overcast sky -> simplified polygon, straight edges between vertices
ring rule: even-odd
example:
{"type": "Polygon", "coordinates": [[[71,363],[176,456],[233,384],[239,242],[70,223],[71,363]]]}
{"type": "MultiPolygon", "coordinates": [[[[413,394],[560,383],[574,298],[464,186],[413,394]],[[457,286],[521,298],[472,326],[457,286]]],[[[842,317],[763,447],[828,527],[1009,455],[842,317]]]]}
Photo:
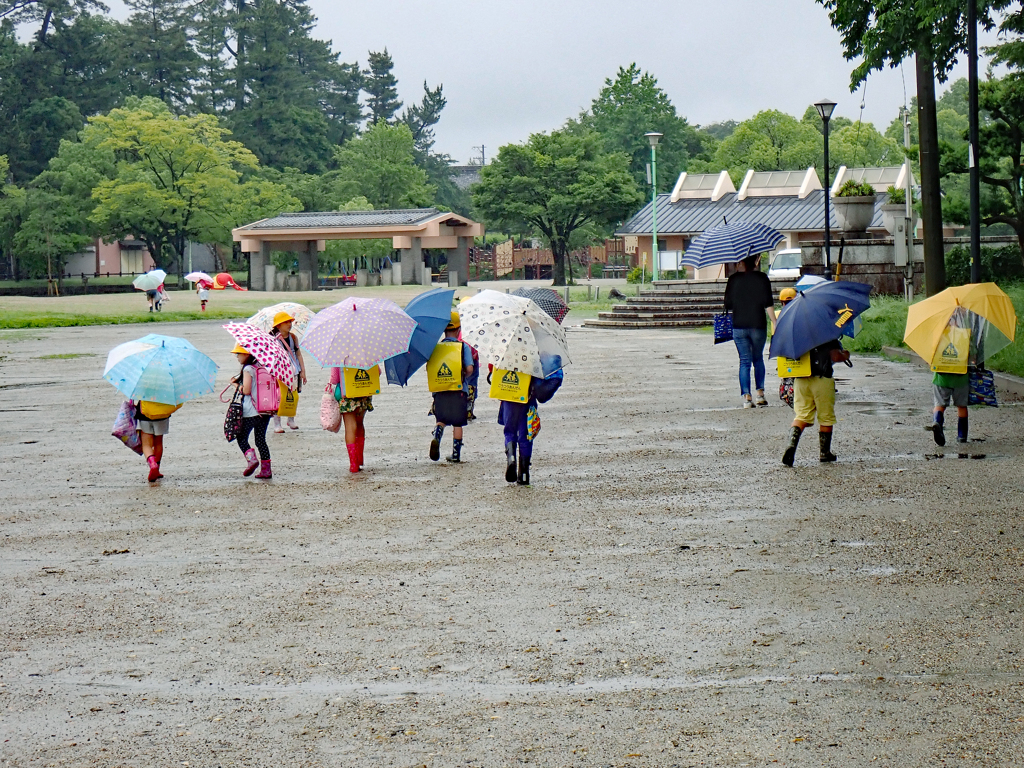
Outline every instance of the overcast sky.
{"type": "MultiPolygon", "coordinates": [[[[694,124],[747,119],[763,109],[776,108],[800,117],[808,105],[826,96],[839,103],[835,113],[857,120],[863,92],[849,93],[850,62],[843,60],[839,35],[831,28],[826,10],[812,0],[653,0],[629,3],[606,0],[457,0],[361,2],[309,1],[319,20],[316,36],[331,40],[343,60],[366,66],[366,51],[387,48],[393,57],[401,99],[407,103],[419,101],[424,79],[432,86],[443,84],[448,103],[437,129],[437,149],[464,163],[485,144],[488,160],[502,144],[525,141],[532,132],[553,130],[590,105],[606,79],[633,61],[656,77],[681,114],[694,124]]],[[[867,82],[864,118],[882,131],[916,91],[913,61],[871,76],[867,82]]],[[[966,65],[959,66],[952,79],[966,75],[966,65]]],[[[994,36],[984,35],[981,43],[993,43],[994,36]]]]}

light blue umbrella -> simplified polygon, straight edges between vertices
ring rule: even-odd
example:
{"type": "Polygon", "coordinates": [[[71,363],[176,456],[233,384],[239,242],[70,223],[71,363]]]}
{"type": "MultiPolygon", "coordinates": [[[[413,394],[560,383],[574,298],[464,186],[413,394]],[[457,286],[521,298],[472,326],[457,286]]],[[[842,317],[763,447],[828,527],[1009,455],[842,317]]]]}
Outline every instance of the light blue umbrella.
{"type": "Polygon", "coordinates": [[[721,264],[738,262],[752,255],[756,255],[773,250],[784,238],[782,234],[767,225],[751,222],[738,222],[719,225],[707,230],[693,240],[686,249],[682,259],[682,264],[696,268],[700,268],[721,264]]]}
{"type": "Polygon", "coordinates": [[[159,403],[175,405],[194,399],[213,391],[218,367],[214,361],[197,349],[185,339],[154,334],[119,345],[109,352],[103,377],[125,396],[136,401],[144,400],[159,403]]]}

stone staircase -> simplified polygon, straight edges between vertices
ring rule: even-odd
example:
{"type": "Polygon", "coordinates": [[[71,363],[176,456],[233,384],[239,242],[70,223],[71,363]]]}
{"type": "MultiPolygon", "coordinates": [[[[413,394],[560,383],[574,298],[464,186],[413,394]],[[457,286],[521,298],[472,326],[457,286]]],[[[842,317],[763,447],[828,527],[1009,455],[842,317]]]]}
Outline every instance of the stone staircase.
{"type": "MultiPolygon", "coordinates": [[[[643,292],[638,296],[625,298],[625,304],[615,304],[610,311],[600,312],[598,318],[584,321],[584,327],[613,328],[652,328],[665,327],[688,328],[712,325],[714,315],[722,311],[726,280],[697,281],[693,280],[671,280],[667,281],[654,281],[652,289],[643,292]]],[[[773,284],[773,291],[776,299],[781,288],[792,286],[792,281],[779,281],[773,284]]]]}

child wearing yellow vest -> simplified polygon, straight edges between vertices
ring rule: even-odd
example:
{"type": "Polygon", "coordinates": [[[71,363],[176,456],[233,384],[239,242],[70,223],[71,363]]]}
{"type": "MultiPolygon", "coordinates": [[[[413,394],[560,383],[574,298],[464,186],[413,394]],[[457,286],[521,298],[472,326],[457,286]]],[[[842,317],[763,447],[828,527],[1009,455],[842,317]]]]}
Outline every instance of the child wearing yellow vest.
{"type": "Polygon", "coordinates": [[[453,426],[453,443],[452,454],[445,459],[453,463],[460,463],[463,443],[463,427],[468,423],[468,406],[469,384],[474,372],[472,351],[467,344],[458,339],[462,323],[457,312],[451,311],[450,321],[445,330],[445,337],[435,348],[426,366],[429,388],[433,395],[433,413],[437,421],[427,455],[433,462],[440,459],[440,443],[446,426],[453,426]]]}
{"type": "Polygon", "coordinates": [[[375,366],[371,369],[333,368],[329,382],[339,406],[343,421],[346,445],[350,461],[350,473],[358,473],[364,465],[365,432],[364,421],[366,412],[373,410],[372,395],[379,392],[379,368],[375,366]]]}

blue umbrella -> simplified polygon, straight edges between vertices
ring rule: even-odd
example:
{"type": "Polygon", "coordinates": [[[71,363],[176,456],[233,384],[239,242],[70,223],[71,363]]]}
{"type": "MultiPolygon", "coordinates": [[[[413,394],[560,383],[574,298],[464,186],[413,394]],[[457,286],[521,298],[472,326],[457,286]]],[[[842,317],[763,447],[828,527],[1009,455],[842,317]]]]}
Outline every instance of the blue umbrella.
{"type": "Polygon", "coordinates": [[[388,383],[405,386],[413,374],[427,362],[451,318],[452,302],[455,291],[450,289],[436,288],[418,295],[409,302],[404,311],[418,323],[412,335],[408,352],[386,359],[384,363],[388,383]]]}
{"type": "MultiPolygon", "coordinates": [[[[826,278],[816,275],[809,274],[803,276],[795,283],[794,287],[798,292],[802,292],[816,285],[827,282],[826,278]]],[[[852,323],[844,325],[842,335],[852,338],[862,329],[862,322],[859,316],[854,318],[852,323]]]]}
{"type": "Polygon", "coordinates": [[[701,268],[718,264],[738,262],[748,257],[773,250],[785,238],[782,234],[767,225],[751,222],[738,222],[719,225],[707,230],[692,241],[686,249],[682,259],[682,264],[696,268],[701,268]]]}
{"type": "Polygon", "coordinates": [[[872,289],[870,285],[845,281],[835,282],[824,282],[808,288],[787,304],[780,313],[770,345],[769,357],[782,356],[796,360],[812,349],[822,344],[839,338],[848,328],[852,328],[854,319],[870,306],[868,295],[872,289]]]}
{"type": "Polygon", "coordinates": [[[176,337],[150,334],[142,338],[119,345],[109,352],[103,377],[128,398],[136,401],[143,400],[165,404],[176,405],[213,391],[218,367],[214,361],[197,349],[189,341],[176,337]]]}

